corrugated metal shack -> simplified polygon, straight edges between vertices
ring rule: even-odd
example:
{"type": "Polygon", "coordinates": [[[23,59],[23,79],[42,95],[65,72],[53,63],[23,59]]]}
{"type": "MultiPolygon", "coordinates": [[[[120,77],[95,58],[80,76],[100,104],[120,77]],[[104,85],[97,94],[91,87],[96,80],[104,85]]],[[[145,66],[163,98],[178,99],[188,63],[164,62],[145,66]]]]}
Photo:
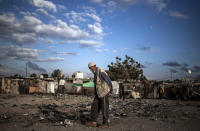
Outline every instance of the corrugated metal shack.
{"type": "Polygon", "coordinates": [[[132,97],[136,99],[137,98],[142,98],[144,93],[144,85],[140,82],[122,82],[124,83],[120,83],[119,86],[119,95],[122,99],[123,96],[123,99],[126,98],[132,97]]]}
{"type": "Polygon", "coordinates": [[[0,78],[1,80],[1,93],[12,94],[20,94],[20,89],[18,88],[22,85],[20,84],[23,84],[23,79],[13,79],[2,77],[0,78]]]}
{"type": "Polygon", "coordinates": [[[18,79],[5,77],[0,77],[0,93],[11,94],[20,94],[37,93],[55,93],[58,88],[58,82],[53,80],[53,79],[46,79],[40,80],[42,79],[29,78],[25,78],[21,79],[17,78],[18,79]]]}
{"type": "Polygon", "coordinates": [[[93,95],[94,93],[94,82],[91,81],[89,82],[84,83],[82,87],[83,87],[82,92],[83,95],[93,95]]]}

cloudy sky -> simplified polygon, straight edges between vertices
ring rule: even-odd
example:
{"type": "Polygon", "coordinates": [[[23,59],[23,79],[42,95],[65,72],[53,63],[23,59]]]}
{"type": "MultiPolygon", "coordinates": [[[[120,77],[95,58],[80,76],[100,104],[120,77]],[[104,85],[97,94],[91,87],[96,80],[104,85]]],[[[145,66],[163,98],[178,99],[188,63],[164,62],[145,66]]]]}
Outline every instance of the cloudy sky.
{"type": "Polygon", "coordinates": [[[26,63],[28,67],[28,73],[50,73],[55,69],[61,69],[65,76],[71,75],[74,71],[80,71],[87,74],[90,73],[86,65],[91,61],[95,62],[98,66],[107,69],[107,65],[114,61],[116,56],[123,58],[126,54],[132,57],[144,66],[144,74],[150,79],[165,80],[170,78],[170,72],[173,72],[173,78],[188,77],[187,70],[191,68],[193,77],[200,75],[200,25],[200,4],[199,0],[51,0],[0,0],[0,74],[5,75],[12,75],[18,73],[24,76],[26,63]]]}

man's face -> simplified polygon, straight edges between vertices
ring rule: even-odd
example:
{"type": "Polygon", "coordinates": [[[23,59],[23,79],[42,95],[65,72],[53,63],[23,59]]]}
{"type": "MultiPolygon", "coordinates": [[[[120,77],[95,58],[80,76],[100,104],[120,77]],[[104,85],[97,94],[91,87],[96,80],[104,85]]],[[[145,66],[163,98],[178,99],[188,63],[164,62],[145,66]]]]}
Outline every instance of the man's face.
{"type": "Polygon", "coordinates": [[[93,73],[95,73],[96,69],[96,66],[91,66],[93,67],[89,67],[90,71],[93,73]]]}

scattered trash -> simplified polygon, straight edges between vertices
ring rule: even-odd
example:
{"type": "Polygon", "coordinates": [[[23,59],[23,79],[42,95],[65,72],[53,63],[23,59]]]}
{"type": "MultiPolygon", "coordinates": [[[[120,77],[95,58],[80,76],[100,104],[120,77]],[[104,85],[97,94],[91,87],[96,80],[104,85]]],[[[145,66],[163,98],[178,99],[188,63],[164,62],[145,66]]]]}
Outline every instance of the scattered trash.
{"type": "MultiPolygon", "coordinates": [[[[91,106],[93,98],[92,97],[61,94],[51,95],[36,94],[31,97],[29,104],[22,103],[10,104],[3,105],[7,108],[13,109],[17,106],[19,110],[23,111],[23,113],[9,114],[5,112],[4,114],[0,114],[0,123],[17,122],[22,122],[27,121],[28,123],[23,127],[29,127],[38,122],[46,123],[50,123],[57,126],[73,126],[79,123],[85,124],[89,119],[90,121],[90,116],[91,106]],[[43,100],[43,102],[35,104],[38,100],[32,98],[39,98],[40,101],[43,100]]],[[[159,121],[159,120],[171,122],[174,118],[184,121],[188,121],[194,118],[199,118],[200,116],[197,111],[199,111],[199,107],[200,107],[199,103],[165,100],[143,99],[138,99],[128,98],[123,100],[119,98],[110,97],[109,114],[109,118],[111,122],[114,120],[123,119],[127,117],[143,117],[151,121],[159,121]],[[196,112],[192,112],[189,110],[182,110],[183,107],[187,108],[191,108],[191,107],[195,108],[196,112]]],[[[4,99],[3,97],[0,98],[4,99]]]]}

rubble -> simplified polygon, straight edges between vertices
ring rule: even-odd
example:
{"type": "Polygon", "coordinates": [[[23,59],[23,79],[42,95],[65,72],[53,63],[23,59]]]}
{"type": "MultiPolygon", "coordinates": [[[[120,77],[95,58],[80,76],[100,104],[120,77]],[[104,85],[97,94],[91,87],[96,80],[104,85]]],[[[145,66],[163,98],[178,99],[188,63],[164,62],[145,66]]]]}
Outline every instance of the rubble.
{"type": "MultiPolygon", "coordinates": [[[[2,122],[3,123],[24,122],[28,122],[25,126],[25,128],[32,127],[36,123],[49,123],[52,125],[67,127],[72,127],[76,125],[84,125],[86,121],[90,120],[90,116],[91,104],[94,97],[87,96],[73,95],[61,94],[51,95],[38,94],[23,96],[20,97],[8,96],[8,100],[6,96],[0,96],[0,100],[5,100],[0,102],[0,109],[6,108],[8,111],[0,110],[0,126],[2,122]],[[15,102],[11,104],[9,102],[14,100],[15,102]],[[16,102],[15,99],[20,99],[16,102]]],[[[135,99],[129,98],[125,99],[115,98],[110,97],[109,115],[111,124],[121,119],[134,118],[144,118],[150,121],[156,121],[171,122],[175,123],[178,121],[189,121],[192,119],[200,119],[200,113],[199,102],[186,102],[166,100],[140,99],[135,99]]],[[[99,119],[102,120],[101,116],[99,119]]]]}

